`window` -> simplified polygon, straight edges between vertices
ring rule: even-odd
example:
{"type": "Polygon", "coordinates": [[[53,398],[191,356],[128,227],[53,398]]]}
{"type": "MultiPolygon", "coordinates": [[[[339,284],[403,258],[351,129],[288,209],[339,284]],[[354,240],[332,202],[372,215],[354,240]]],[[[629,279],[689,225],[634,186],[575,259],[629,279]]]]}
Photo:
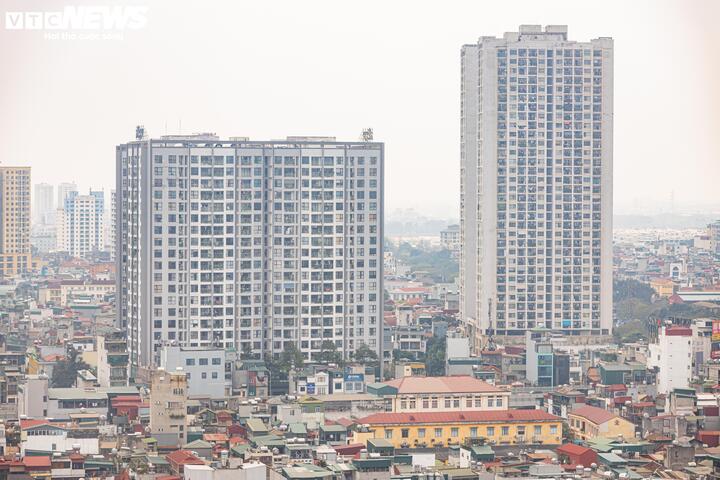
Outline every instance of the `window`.
{"type": "Polygon", "coordinates": [[[435,428],[435,437],[442,437],[443,433],[443,429],[441,428],[435,428]]]}
{"type": "Polygon", "coordinates": [[[454,427],[452,428],[451,429],[451,437],[458,437],[459,435],[459,428],[455,427],[454,427]]]}
{"type": "Polygon", "coordinates": [[[558,431],[558,429],[557,425],[551,425],[550,428],[550,434],[553,435],[557,435],[558,431]]]}
{"type": "Polygon", "coordinates": [[[393,435],[393,431],[392,429],[388,429],[386,430],[385,431],[385,439],[392,439],[393,435]]]}
{"type": "Polygon", "coordinates": [[[509,428],[508,426],[505,426],[501,427],[501,435],[504,436],[508,436],[509,434],[509,428]]]}
{"type": "Polygon", "coordinates": [[[221,358],[217,357],[216,357],[212,359],[212,365],[221,365],[221,358]]]}
{"type": "Polygon", "coordinates": [[[487,437],[494,437],[495,435],[495,427],[487,427],[487,437]]]}
{"type": "Polygon", "coordinates": [[[418,431],[418,437],[420,438],[424,438],[426,433],[426,429],[424,428],[419,428],[418,431]]]}
{"type": "Polygon", "coordinates": [[[199,361],[199,365],[208,365],[208,359],[206,358],[200,358],[199,361]]]}
{"type": "Polygon", "coordinates": [[[542,432],[542,426],[534,426],[534,435],[536,436],[540,436],[542,432]]]}
{"type": "Polygon", "coordinates": [[[193,358],[187,358],[185,364],[186,362],[186,366],[194,366],[195,364],[195,359],[193,358]]]}
{"type": "Polygon", "coordinates": [[[404,438],[408,438],[409,436],[409,429],[405,428],[401,429],[401,437],[404,438]]]}

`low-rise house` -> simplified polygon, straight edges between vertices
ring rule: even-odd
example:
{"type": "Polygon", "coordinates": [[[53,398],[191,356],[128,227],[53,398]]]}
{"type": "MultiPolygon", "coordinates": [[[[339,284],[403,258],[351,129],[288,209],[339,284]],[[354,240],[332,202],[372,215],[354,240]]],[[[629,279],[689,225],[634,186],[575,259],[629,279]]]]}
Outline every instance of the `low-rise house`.
{"type": "Polygon", "coordinates": [[[579,439],[586,439],[598,437],[615,438],[621,435],[625,438],[635,438],[635,427],[633,423],[607,410],[600,408],[587,405],[576,409],[568,413],[568,421],[571,432],[579,439]]]}
{"type": "Polygon", "coordinates": [[[589,467],[592,463],[598,463],[597,452],[596,452],[590,448],[572,443],[568,443],[560,446],[556,450],[560,463],[574,465],[580,465],[589,467]]]}
{"type": "Polygon", "coordinates": [[[97,428],[89,427],[79,427],[66,422],[58,423],[43,420],[25,419],[20,421],[21,435],[20,451],[23,456],[31,454],[37,455],[45,453],[50,454],[57,452],[63,453],[78,450],[80,454],[89,455],[99,454],[99,432],[97,428]]]}

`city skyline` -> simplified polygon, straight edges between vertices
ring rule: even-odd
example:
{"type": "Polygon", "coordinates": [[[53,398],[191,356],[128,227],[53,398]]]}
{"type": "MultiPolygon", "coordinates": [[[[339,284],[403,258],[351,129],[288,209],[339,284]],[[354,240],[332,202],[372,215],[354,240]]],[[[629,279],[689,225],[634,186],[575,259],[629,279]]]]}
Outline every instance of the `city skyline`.
{"type": "MultiPolygon", "coordinates": [[[[42,39],[42,32],[0,30],[0,39],[20,46],[0,52],[0,58],[13,74],[2,79],[1,99],[6,108],[0,127],[0,156],[5,164],[26,164],[34,168],[36,182],[52,182],[57,178],[77,181],[80,191],[96,188],[112,189],[113,145],[129,139],[136,124],[143,124],[151,135],[213,131],[222,137],[239,135],[271,139],[289,135],[328,135],[350,139],[358,138],[362,129],[370,126],[386,144],[389,158],[387,177],[387,211],[415,207],[430,217],[457,218],[459,211],[459,107],[455,93],[459,75],[459,46],[482,35],[499,35],[521,24],[568,24],[571,37],[584,41],[602,34],[613,37],[624,51],[616,57],[616,129],[615,212],[638,212],[657,208],[691,210],[716,206],[712,180],[720,175],[720,162],[714,162],[712,131],[717,127],[718,94],[710,87],[719,62],[707,49],[718,41],[718,33],[710,29],[710,11],[719,7],[708,2],[657,2],[609,3],[588,17],[589,3],[555,1],[550,8],[533,2],[511,2],[493,6],[488,15],[481,4],[460,3],[441,8],[414,5],[413,21],[406,21],[404,7],[384,4],[379,17],[372,8],[351,11],[360,20],[342,28],[331,20],[348,12],[341,6],[330,4],[301,28],[295,24],[298,5],[273,3],[269,11],[229,3],[226,17],[248,19],[244,29],[232,29],[233,23],[217,16],[213,7],[191,11],[184,5],[149,4],[147,25],[142,30],[126,32],[124,41],[59,41],[42,39]],[[161,81],[113,69],[127,58],[133,58],[139,68],[172,71],[180,58],[174,51],[207,56],[220,72],[209,80],[196,70],[161,81]],[[198,50],[187,30],[214,41],[212,50],[198,50]],[[331,99],[308,115],[307,108],[317,98],[331,99]],[[212,16],[214,30],[193,30],[212,16]],[[86,136],[79,149],[66,139],[76,135],[86,136]],[[273,36],[258,26],[277,21],[273,36]],[[248,61],[237,63],[223,61],[231,53],[248,61]],[[19,55],[24,48],[34,53],[31,59],[19,55]],[[268,103],[274,105],[270,115],[262,114],[268,103]],[[181,94],[187,99],[180,104],[171,100],[181,94]],[[682,73],[697,66],[695,76],[682,73]],[[432,143],[417,142],[417,138],[432,138],[432,143]],[[165,50],[166,43],[173,43],[173,53],[165,50]],[[315,56],[299,55],[304,51],[316,51],[315,56]],[[265,47],[262,54],[255,51],[260,42],[265,47]],[[407,48],[407,38],[414,40],[414,48],[407,48]],[[666,25],[673,25],[673,35],[668,35],[666,25]],[[306,70],[307,75],[286,74],[306,70]],[[669,57],[674,68],[666,68],[669,57]],[[673,118],[693,121],[664,121],[673,118]]],[[[50,2],[9,2],[8,9],[43,9],[50,2]]]]}

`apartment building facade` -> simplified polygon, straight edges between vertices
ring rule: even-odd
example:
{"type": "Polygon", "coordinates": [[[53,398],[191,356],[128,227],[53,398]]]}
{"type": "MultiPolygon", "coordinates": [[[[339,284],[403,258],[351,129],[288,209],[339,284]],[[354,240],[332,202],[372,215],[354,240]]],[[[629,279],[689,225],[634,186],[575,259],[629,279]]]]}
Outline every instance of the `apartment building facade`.
{"type": "Polygon", "coordinates": [[[187,347],[232,347],[260,355],[277,354],[293,344],[309,359],[319,352],[324,341],[332,341],[346,356],[362,344],[381,352],[383,271],[382,233],[384,145],[377,142],[339,142],[325,137],[292,137],[279,141],[251,141],[243,137],[223,140],[212,134],[137,140],[117,147],[116,244],[118,326],[127,328],[133,365],[150,365],[161,345],[171,341],[187,347]]]}
{"type": "Polygon", "coordinates": [[[612,208],[613,114],[613,40],[603,37],[586,42],[569,41],[566,26],[522,25],[518,32],[506,33],[503,38],[481,37],[477,43],[462,47],[461,220],[460,315],[478,350],[484,335],[522,336],[526,330],[541,328],[573,335],[609,335],[612,327],[612,208]]]}
{"type": "Polygon", "coordinates": [[[32,267],[32,262],[30,240],[31,218],[31,167],[21,167],[1,166],[0,171],[0,279],[24,274],[30,271],[32,267]]]}

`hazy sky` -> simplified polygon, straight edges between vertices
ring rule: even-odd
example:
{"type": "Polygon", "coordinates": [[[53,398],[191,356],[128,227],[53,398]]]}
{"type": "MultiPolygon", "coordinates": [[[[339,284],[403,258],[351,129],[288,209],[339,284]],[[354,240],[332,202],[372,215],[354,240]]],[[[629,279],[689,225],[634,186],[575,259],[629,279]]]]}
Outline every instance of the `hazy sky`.
{"type": "MultiPolygon", "coordinates": [[[[386,202],[389,210],[412,208],[429,216],[457,216],[459,197],[459,105],[460,47],[484,35],[499,36],[524,24],[568,24],[570,39],[581,40],[610,35],[615,39],[615,203],[618,213],[668,207],[673,190],[676,208],[719,206],[720,162],[717,152],[720,117],[720,34],[715,24],[720,15],[719,1],[437,1],[194,1],[190,2],[134,0],[123,5],[148,5],[147,24],[142,30],[125,32],[123,40],[49,40],[39,31],[0,30],[0,162],[33,166],[33,182],[76,181],[82,189],[114,186],[114,145],[133,138],[135,124],[144,124],[150,135],[184,132],[211,131],[223,136],[246,136],[256,139],[283,138],[288,135],[328,135],[355,140],[364,127],[374,127],[375,138],[386,143],[386,202]]],[[[66,1],[0,0],[4,20],[6,11],[57,10],[66,5],[108,5],[108,1],[66,1]]]]}

